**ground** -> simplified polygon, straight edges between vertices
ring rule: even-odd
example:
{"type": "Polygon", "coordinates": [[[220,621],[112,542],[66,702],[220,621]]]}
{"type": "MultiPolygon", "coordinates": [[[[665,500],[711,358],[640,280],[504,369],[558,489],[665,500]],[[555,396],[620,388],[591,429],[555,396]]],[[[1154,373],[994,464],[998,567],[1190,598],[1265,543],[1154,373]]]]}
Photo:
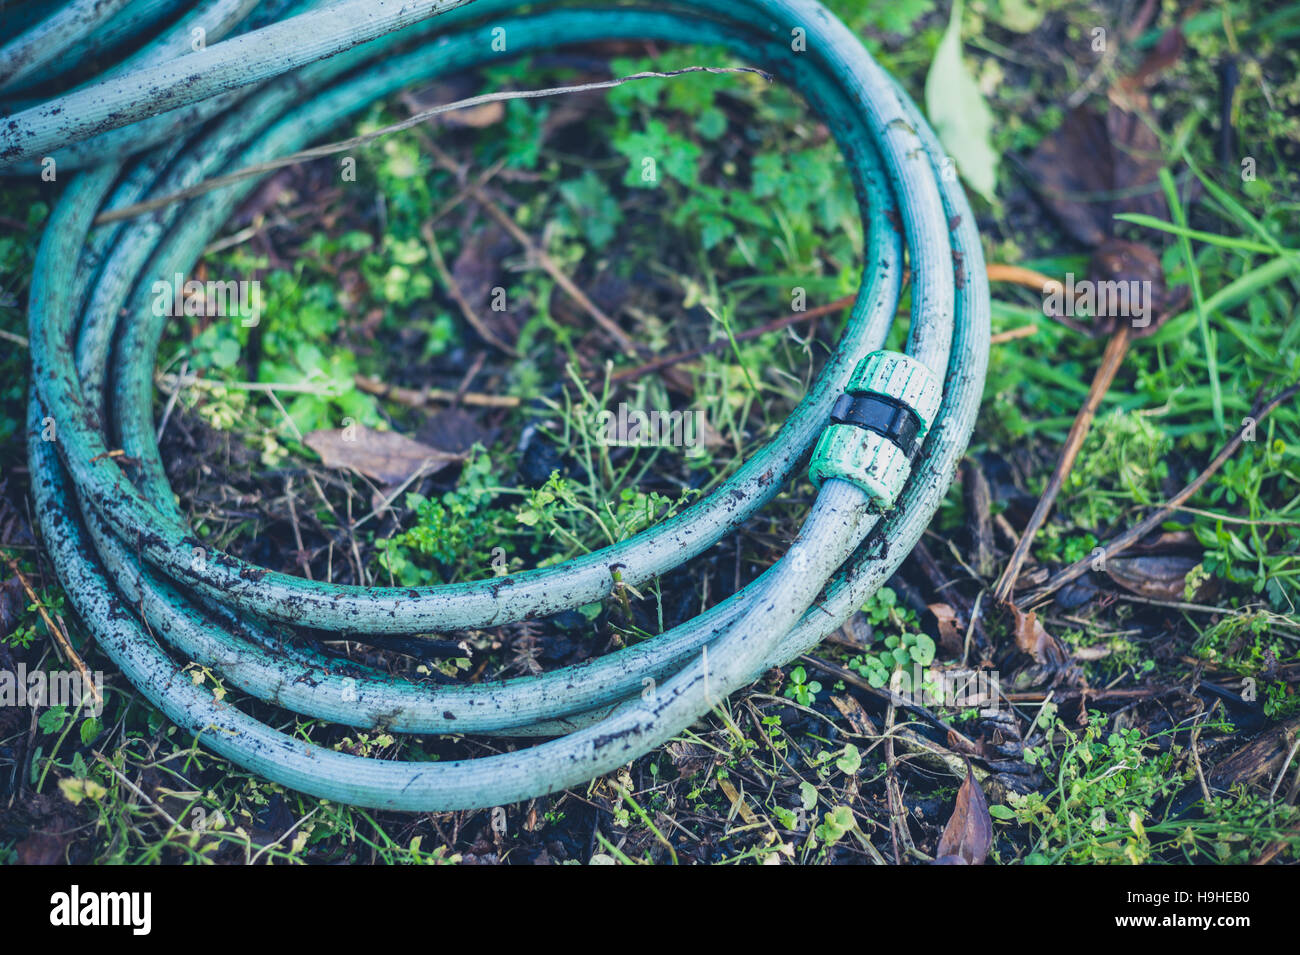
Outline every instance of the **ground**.
{"type": "MultiPolygon", "coordinates": [[[[588,786],[496,810],[415,815],[364,811],[288,792],[207,753],[141,700],[98,651],[66,603],[32,526],[23,434],[28,367],[24,302],[41,225],[65,183],[7,182],[0,203],[0,546],[14,561],[0,570],[0,669],[63,667],[55,632],[108,681],[99,719],[65,708],[0,707],[0,861],[521,863],[566,862],[1194,862],[1295,861],[1300,844],[1300,778],[1291,771],[1300,724],[1300,402],[1260,409],[1300,377],[1299,287],[1300,8],[1283,4],[1117,5],[1061,0],[967,3],[957,60],[938,55],[952,9],[932,0],[829,3],[921,104],[929,75],[938,92],[929,110],[968,186],[992,271],[994,345],[980,419],[959,477],[916,553],[831,641],[731,698],[680,738],[588,786]],[[1036,275],[1150,279],[1149,325],[1119,314],[1060,314],[1036,275]],[[1010,591],[1018,602],[1039,591],[1032,617],[997,600],[1001,577],[1089,398],[1098,409],[1010,591]],[[888,692],[893,672],[934,660],[928,679],[997,675],[999,704],[950,697],[906,706],[888,692]],[[970,84],[991,109],[987,131],[944,112],[945,90],[970,84]],[[1118,557],[1089,559],[1171,499],[1175,505],[1118,557]],[[1077,560],[1084,572],[1060,586],[1047,582],[1077,560]],[[1249,433],[1215,469],[1211,461],[1244,428],[1249,433]],[[1208,479],[1188,497],[1178,492],[1208,468],[1208,479]]],[[[164,460],[181,505],[204,540],[266,566],[341,583],[427,584],[473,579],[565,559],[627,537],[708,491],[775,433],[838,337],[864,256],[856,202],[833,142],[795,94],[752,73],[692,74],[549,99],[492,103],[382,138],[356,151],[353,178],[332,157],[273,173],[207,251],[199,278],[256,277],[262,318],[255,326],[200,315],[177,318],[160,352],[157,404],[164,460]],[[698,410],[703,423],[691,447],[608,447],[595,409],[698,410]],[[393,430],[445,456],[438,470],[351,459],[329,436],[349,426],[393,430]]],[[[472,680],[536,673],[642,641],[734,592],[779,558],[813,498],[801,477],[735,536],[655,583],[549,620],[365,646],[304,630],[304,642],[423,681],[472,680]]],[[[625,45],[565,49],[381,102],[337,139],[482,90],[526,89],[731,61],[719,50],[625,45]]],[[[503,751],[512,740],[396,737],[297,718],[230,692],[226,698],[316,744],[383,758],[444,759],[503,751]]],[[[224,694],[218,675],[193,666],[192,677],[224,694]]],[[[906,294],[890,345],[906,337],[906,294]]]]}

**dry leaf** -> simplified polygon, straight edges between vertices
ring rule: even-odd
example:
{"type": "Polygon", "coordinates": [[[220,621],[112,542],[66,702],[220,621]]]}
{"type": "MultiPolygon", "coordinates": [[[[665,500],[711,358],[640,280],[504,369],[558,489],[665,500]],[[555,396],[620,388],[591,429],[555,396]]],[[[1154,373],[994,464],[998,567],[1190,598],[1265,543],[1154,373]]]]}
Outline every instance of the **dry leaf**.
{"type": "Polygon", "coordinates": [[[379,431],[360,424],[341,429],[324,429],[309,433],[304,439],[305,444],[318,454],[326,467],[354,470],[386,485],[400,485],[422,468],[434,471],[463,460],[464,456],[441,451],[392,431],[379,431]]]}
{"type": "Polygon", "coordinates": [[[719,779],[718,785],[747,825],[752,825],[758,821],[757,816],[740,795],[732,783],[725,779],[719,779]]]}
{"type": "Polygon", "coordinates": [[[1068,660],[1069,656],[1057,641],[1045,629],[1038,620],[1035,612],[1023,612],[1013,605],[1010,605],[1014,620],[1014,629],[1016,645],[1023,652],[1033,657],[1035,661],[1041,664],[1058,665],[1068,660]]]}
{"type": "Polygon", "coordinates": [[[46,832],[33,832],[15,846],[18,864],[23,865],[38,865],[45,866],[65,863],[66,849],[71,840],[65,836],[59,836],[46,832]]]}
{"type": "MultiPolygon", "coordinates": [[[[1152,555],[1108,558],[1105,563],[1105,573],[1113,580],[1128,590],[1146,598],[1170,601],[1183,601],[1185,597],[1185,577],[1200,562],[1197,557],[1181,555],[1152,555]]],[[[1207,587],[1203,585],[1195,596],[1200,597],[1207,587]]]]}
{"type": "Polygon", "coordinates": [[[1086,106],[1071,111],[1056,131],[1044,139],[1025,163],[1031,185],[1068,234],[1087,246],[1096,247],[1112,234],[1115,213],[1140,213],[1164,218],[1168,210],[1157,179],[1163,160],[1157,136],[1139,115],[1111,102],[1104,116],[1086,106]]]}
{"type": "Polygon", "coordinates": [[[1156,252],[1144,244],[1109,237],[1095,250],[1090,262],[1089,279],[1104,288],[1100,283],[1120,282],[1128,289],[1147,289],[1145,305],[1147,324],[1137,325],[1132,321],[1134,308],[1142,301],[1131,303],[1120,298],[1117,303],[1110,302],[1103,296],[1099,296],[1095,313],[1097,332],[1111,332],[1122,323],[1131,324],[1134,337],[1145,337],[1158,329],[1171,312],[1167,309],[1167,288],[1162,264],[1156,252]],[[1110,314],[1110,304],[1118,304],[1117,314],[1110,314]]]}
{"type": "MultiPolygon", "coordinates": [[[[519,327],[510,310],[502,309],[497,290],[506,287],[505,260],[518,249],[514,239],[499,225],[491,223],[463,238],[459,253],[450,267],[452,278],[464,300],[491,334],[505,342],[512,343],[518,339],[519,327]]],[[[467,233],[472,223],[467,221],[465,225],[467,233]]]]}
{"type": "Polygon", "coordinates": [[[965,780],[959,790],[952,815],[944,830],[937,846],[935,864],[980,865],[985,861],[992,842],[992,823],[984,793],[975,778],[973,770],[967,760],[967,772],[965,780]]]}
{"type": "Polygon", "coordinates": [[[675,741],[666,745],[665,750],[674,766],[677,770],[680,778],[685,779],[691,778],[700,772],[711,768],[714,762],[714,752],[703,745],[680,741],[675,741]]]}
{"type": "Polygon", "coordinates": [[[957,613],[952,606],[946,603],[933,603],[928,605],[928,609],[933,613],[937,621],[937,626],[940,644],[950,656],[961,657],[964,648],[965,634],[958,617],[957,613]]]}

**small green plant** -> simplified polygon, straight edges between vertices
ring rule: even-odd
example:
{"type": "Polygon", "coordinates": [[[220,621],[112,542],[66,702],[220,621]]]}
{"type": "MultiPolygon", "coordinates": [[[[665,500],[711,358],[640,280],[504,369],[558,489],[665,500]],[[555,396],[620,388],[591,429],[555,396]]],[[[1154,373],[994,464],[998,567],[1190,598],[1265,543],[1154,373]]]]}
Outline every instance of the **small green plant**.
{"type": "Polygon", "coordinates": [[[492,566],[493,552],[504,554],[502,528],[508,525],[508,512],[493,506],[495,492],[490,479],[495,466],[485,450],[476,444],[463,468],[455,489],[432,499],[416,493],[406,494],[406,503],[416,516],[411,526],[381,542],[377,554],[381,566],[401,586],[419,586],[481,576],[492,566]]]}
{"type": "Polygon", "coordinates": [[[35,627],[30,625],[20,625],[4,638],[4,643],[11,648],[26,649],[30,647],[36,636],[35,627]]]}
{"type": "Polygon", "coordinates": [[[810,680],[806,671],[802,666],[796,666],[789,674],[790,684],[785,688],[784,695],[789,698],[804,706],[810,706],[816,701],[816,695],[822,690],[822,686],[817,680],[810,680]]]}
{"type": "MultiPolygon", "coordinates": [[[[1167,456],[1173,441],[1149,416],[1116,409],[1095,421],[1069,474],[1061,498],[1063,512],[1079,527],[1107,527],[1118,521],[1125,508],[1133,503],[1148,505],[1159,502],[1161,483],[1169,474],[1167,456]]],[[[1079,558],[1087,554],[1076,546],[1079,558]]]]}
{"type": "Polygon", "coordinates": [[[1278,618],[1267,610],[1227,615],[1203,633],[1194,644],[1194,652],[1203,659],[1244,676],[1256,676],[1281,662],[1300,659],[1295,643],[1280,635],[1281,628],[1274,629],[1277,623],[1290,624],[1289,620],[1278,618]]]}
{"type": "MultiPolygon", "coordinates": [[[[1300,814],[1300,810],[1241,789],[1200,803],[1200,812],[1173,814],[1173,797],[1195,782],[1196,771],[1184,747],[1173,741],[1175,729],[1147,735],[1134,728],[1107,732],[1108,716],[1093,711],[1082,733],[1076,733],[1051,711],[1040,714],[1040,723],[1047,731],[1047,742],[1041,747],[1026,747],[1023,758],[1040,768],[1052,781],[1048,791],[1010,796],[1008,804],[989,807],[994,819],[1026,828],[1030,841],[1024,863],[1109,863],[1132,864],[1179,861],[1246,861],[1262,840],[1282,840],[1295,851],[1300,835],[1288,827],[1300,814]]],[[[1231,732],[1232,726],[1221,721],[1202,724],[1207,731],[1231,732]]]]}

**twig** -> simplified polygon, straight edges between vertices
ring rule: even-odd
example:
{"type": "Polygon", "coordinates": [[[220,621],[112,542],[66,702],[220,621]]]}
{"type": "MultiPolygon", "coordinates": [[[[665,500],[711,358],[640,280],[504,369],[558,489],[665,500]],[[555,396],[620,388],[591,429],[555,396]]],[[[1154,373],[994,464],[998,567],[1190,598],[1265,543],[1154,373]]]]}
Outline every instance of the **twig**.
{"type": "Polygon", "coordinates": [[[902,708],[919,716],[972,748],[976,745],[967,737],[923,706],[910,702],[887,688],[878,689],[854,672],[830,662],[805,653],[800,658],[826,674],[833,676],[874,696],[891,706],[902,708]]]}
{"type": "Polygon", "coordinates": [[[438,246],[432,223],[426,222],[421,226],[420,233],[430,253],[431,258],[440,278],[459,307],[464,318],[483,339],[513,358],[519,358],[518,350],[502,340],[479,317],[475,308],[469,301],[447,265],[438,246]]]}
{"type": "Polygon", "coordinates": [[[228,381],[208,379],[193,375],[175,375],[169,374],[158,374],[155,379],[160,389],[170,392],[181,389],[193,387],[211,390],[234,390],[273,393],[279,391],[290,393],[302,393],[325,397],[337,397],[337,391],[333,384],[318,385],[309,382],[289,383],[266,382],[228,381]]]}
{"type": "Polygon", "coordinates": [[[886,785],[890,822],[890,831],[891,845],[896,865],[902,865],[902,860],[899,842],[899,830],[906,824],[898,818],[905,812],[900,791],[897,784],[896,761],[893,735],[896,711],[892,701],[888,707],[884,726],[886,758],[886,785]]]}
{"type": "Polygon", "coordinates": [[[1063,291],[1064,287],[1061,282],[1034,270],[1019,266],[996,263],[987,263],[986,272],[990,282],[1002,282],[1020,285],[1044,293],[1056,290],[1063,291]]]}
{"type": "Polygon", "coordinates": [[[178,821],[114,766],[103,754],[96,750],[92,750],[94,757],[105,765],[114,776],[146,804],[164,818],[169,823],[173,830],[188,831],[184,825],[178,821]]]}
{"type": "MultiPolygon", "coordinates": [[[[1287,837],[1277,840],[1267,847],[1259,857],[1251,861],[1250,865],[1263,865],[1267,864],[1291,844],[1287,837]]],[[[1287,832],[1291,834],[1300,833],[1300,821],[1287,828],[1287,832]]]]}
{"type": "MultiPolygon", "coordinates": [[[[731,339],[723,338],[694,349],[655,359],[639,366],[618,371],[611,376],[612,383],[634,380],[668,367],[712,353],[726,350],[732,347],[731,339]]],[[[841,311],[855,303],[856,294],[804,311],[790,314],[770,321],[760,326],[735,333],[733,337],[737,341],[749,340],[807,320],[812,320],[841,311]]]]}
{"type": "Polygon", "coordinates": [[[48,631],[68,660],[79,672],[97,703],[103,704],[103,698],[85,663],[72,646],[69,639],[61,627],[57,625],[34,590],[15,558],[4,551],[0,551],[0,556],[18,580],[44,622],[48,631]]]}
{"type": "Polygon", "coordinates": [[[460,405],[462,398],[468,391],[470,386],[481,371],[487,356],[486,352],[479,351],[470,367],[466,372],[456,390],[453,406],[460,405]]]}
{"type": "Polygon", "coordinates": [[[174,193],[105,212],[94,221],[95,226],[135,217],[206,193],[248,178],[300,163],[341,153],[369,143],[384,136],[416,126],[442,113],[473,108],[497,101],[550,97],[562,94],[613,88],[637,80],[653,78],[668,78],[695,72],[722,73],[753,73],[770,80],[770,75],[759,69],[748,67],[713,67],[694,66],[668,72],[642,72],[612,79],[571,86],[526,90],[501,91],[485,94],[430,108],[400,121],[359,136],[311,148],[269,161],[248,166],[230,173],[211,178],[174,193]]]}
{"type": "Polygon", "coordinates": [[[314,579],[298,521],[294,498],[292,477],[285,477],[285,490],[286,500],[290,515],[292,528],[297,546],[297,561],[302,567],[308,580],[314,579]]]}
{"type": "Polygon", "coordinates": [[[1274,800],[1282,782],[1298,750],[1300,750],[1300,735],[1298,735],[1287,756],[1278,772],[1277,778],[1273,786],[1270,791],[1269,798],[1270,802],[1274,800]]]}
{"type": "MultiPolygon", "coordinates": [[[[1236,451],[1243,442],[1248,427],[1243,427],[1224,446],[1201,473],[1160,508],[1131,529],[1113,538],[1102,547],[1104,559],[1110,559],[1125,550],[1175,513],[1179,506],[1195,494],[1222,466],[1236,451]]],[[[1093,555],[1089,555],[1056,574],[1041,588],[1016,604],[1023,609],[1041,601],[1089,569],[1094,559],[1093,555]]],[[[1300,392],[1300,383],[1289,387],[1270,400],[1252,416],[1256,425],[1279,406],[1300,392]]]]}
{"type": "Polygon", "coordinates": [[[494,395],[476,392],[463,392],[430,388],[421,390],[389,385],[376,379],[357,374],[353,379],[359,389],[373,395],[418,409],[434,403],[461,404],[480,407],[511,408],[519,406],[521,402],[518,397],[507,395],[494,395]]]}
{"type": "Polygon", "coordinates": [[[994,334],[990,338],[990,345],[998,345],[1007,343],[1021,338],[1030,337],[1036,334],[1039,330],[1039,326],[1035,324],[1030,324],[994,334]]]}
{"type": "Polygon", "coordinates": [[[1128,325],[1121,325],[1115,332],[1108,343],[1086,399],[1076,416],[1056,466],[993,592],[995,600],[1001,604],[1007,601],[1013,589],[1036,534],[1045,521],[1087,435],[1099,404],[1111,385],[1128,349],[1129,341],[1128,325]]]}
{"type": "MultiPolygon", "coordinates": [[[[1189,748],[1195,771],[1205,804],[1206,812],[1212,811],[1212,798],[1199,755],[1199,736],[1205,724],[1199,722],[1191,736],[1189,748]]],[[[1213,714],[1213,710],[1219,706],[1217,700],[1211,708],[1211,717],[1213,714]]]]}
{"type": "Polygon", "coordinates": [[[1178,687],[1156,688],[1134,688],[1102,689],[1057,687],[1046,693],[1026,691],[1003,694],[1003,698],[1010,703],[1033,703],[1044,702],[1050,699],[1073,699],[1077,697],[1084,701],[1109,699],[1124,700],[1154,698],[1173,693],[1184,692],[1178,687]]]}
{"type": "MultiPolygon", "coordinates": [[[[555,262],[500,206],[482,187],[470,182],[466,187],[469,192],[483,207],[487,213],[525,249],[530,259],[536,262],[576,304],[586,312],[619,346],[629,356],[635,357],[639,354],[636,344],[618,324],[592,301],[555,262]]],[[[440,164],[449,171],[460,175],[461,170],[450,156],[428,137],[423,137],[426,146],[440,164]]]]}
{"type": "MultiPolygon", "coordinates": [[[[155,438],[155,443],[160,444],[176,404],[181,393],[181,389],[178,384],[172,391],[166,403],[157,428],[155,438]]],[[[188,358],[184,361],[176,379],[177,383],[184,381],[188,372],[189,362],[188,358]]]]}

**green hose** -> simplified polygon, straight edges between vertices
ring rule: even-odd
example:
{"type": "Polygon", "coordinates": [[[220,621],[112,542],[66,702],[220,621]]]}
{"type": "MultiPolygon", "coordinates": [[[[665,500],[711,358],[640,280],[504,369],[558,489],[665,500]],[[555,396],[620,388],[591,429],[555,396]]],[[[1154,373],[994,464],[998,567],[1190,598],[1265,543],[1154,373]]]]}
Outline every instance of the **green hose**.
{"type": "Polygon", "coordinates": [[[38,252],[29,308],[33,365],[29,450],[37,512],[59,579],[102,650],[150,702],[212,750],[274,781],[313,795],[358,805],[423,811],[488,807],[553,792],[610,771],[679,733],[731,692],[816,645],[884,582],[914,545],[946,492],[974,424],[987,360],[989,307],[978,234],[961,188],[937,175],[945,156],[915,107],[838,20],[812,0],[677,0],[595,9],[507,0],[402,4],[342,0],[180,57],[160,41],[154,65],[117,74],[15,114],[0,133],[0,154],[15,166],[100,141],[96,152],[75,154],[85,164],[53,210],[38,252]],[[258,181],[253,178],[143,217],[95,229],[97,215],[298,149],[378,99],[408,85],[501,59],[489,35],[504,26],[511,57],[565,43],[640,39],[717,45],[791,83],[826,121],[844,154],[861,206],[868,255],[861,288],[842,340],[779,435],[706,498],[626,541],[560,565],[487,580],[417,589],[328,585],[270,571],[205,547],[174,502],[154,439],[152,375],[164,321],[151,307],[153,277],[189,273],[213,235],[258,181]],[[862,360],[880,349],[898,305],[905,264],[913,282],[908,367],[942,382],[942,399],[897,502],[875,500],[849,468],[830,468],[801,532],[783,558],[747,587],[686,623],[633,647],[533,678],[464,685],[425,686],[317,654],[292,641],[292,624],[351,635],[406,634],[491,626],[554,614],[609,596],[615,567],[632,587],[665,573],[732,533],[798,475],[862,360]],[[264,725],[190,680],[182,667],[190,659],[212,668],[249,695],[317,719],[408,733],[496,734],[549,740],[503,755],[443,763],[379,761],[321,749],[264,725]],[[215,104],[214,121],[196,133],[179,118],[215,104]],[[104,150],[112,135],[135,146],[104,150]]]}

